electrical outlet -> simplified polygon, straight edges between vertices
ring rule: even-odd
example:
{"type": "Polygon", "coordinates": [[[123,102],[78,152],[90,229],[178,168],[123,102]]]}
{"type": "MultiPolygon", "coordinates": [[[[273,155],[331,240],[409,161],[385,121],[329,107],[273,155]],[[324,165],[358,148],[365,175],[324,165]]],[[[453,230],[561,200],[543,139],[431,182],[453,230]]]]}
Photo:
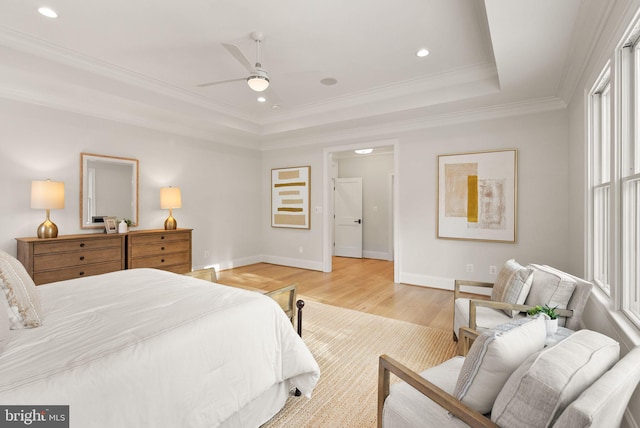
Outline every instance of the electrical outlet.
{"type": "Polygon", "coordinates": [[[489,274],[495,275],[496,273],[497,275],[497,267],[493,265],[490,265],[489,268],[489,274]]]}
{"type": "Polygon", "coordinates": [[[203,256],[206,260],[210,255],[210,254],[208,250],[205,250],[204,252],[204,256],[203,256]]]}
{"type": "Polygon", "coordinates": [[[303,248],[301,245],[299,248],[299,253],[303,254],[301,253],[303,253],[303,248]]]}
{"type": "Polygon", "coordinates": [[[472,264],[467,264],[466,267],[466,271],[470,273],[473,273],[474,271],[474,265],[472,264]]]}

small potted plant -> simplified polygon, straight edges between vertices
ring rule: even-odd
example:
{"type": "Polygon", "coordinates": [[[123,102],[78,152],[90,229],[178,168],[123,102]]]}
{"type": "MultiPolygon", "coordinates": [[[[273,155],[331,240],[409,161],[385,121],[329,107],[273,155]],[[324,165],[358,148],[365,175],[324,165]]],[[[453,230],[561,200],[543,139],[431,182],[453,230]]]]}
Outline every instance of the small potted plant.
{"type": "Polygon", "coordinates": [[[558,325],[558,315],[556,311],[557,306],[552,308],[545,304],[542,306],[538,305],[533,307],[527,311],[528,316],[533,316],[541,314],[545,317],[545,321],[547,330],[547,335],[553,335],[557,331],[558,325]]]}

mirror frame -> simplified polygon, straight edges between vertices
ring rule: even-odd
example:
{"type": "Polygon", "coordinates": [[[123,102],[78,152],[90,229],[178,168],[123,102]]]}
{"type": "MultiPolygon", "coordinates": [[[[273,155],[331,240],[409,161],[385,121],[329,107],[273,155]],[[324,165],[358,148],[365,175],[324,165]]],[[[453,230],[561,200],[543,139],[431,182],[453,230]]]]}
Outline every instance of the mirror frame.
{"type": "Polygon", "coordinates": [[[84,196],[85,184],[87,180],[85,168],[87,161],[106,160],[118,164],[131,165],[133,169],[132,179],[135,180],[134,192],[135,194],[133,198],[135,214],[131,219],[133,222],[131,226],[138,226],[139,202],[139,164],[138,159],[102,155],[87,153],[81,153],[80,160],[80,229],[104,229],[104,223],[100,223],[88,224],[84,222],[85,206],[84,196]]]}

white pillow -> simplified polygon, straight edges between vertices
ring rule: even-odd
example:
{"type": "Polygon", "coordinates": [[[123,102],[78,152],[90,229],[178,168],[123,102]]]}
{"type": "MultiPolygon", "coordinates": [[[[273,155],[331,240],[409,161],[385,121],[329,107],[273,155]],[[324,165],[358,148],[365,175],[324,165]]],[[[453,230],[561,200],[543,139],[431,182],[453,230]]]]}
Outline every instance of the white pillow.
{"type": "Polygon", "coordinates": [[[5,349],[8,342],[10,329],[10,325],[8,313],[9,309],[8,305],[3,293],[0,293],[0,354],[5,349]]]}
{"type": "MultiPolygon", "coordinates": [[[[566,309],[572,296],[576,286],[576,279],[565,273],[549,267],[530,263],[529,267],[533,268],[533,280],[529,294],[525,300],[525,304],[533,306],[538,305],[547,305],[552,308],[566,309]]],[[[564,327],[565,318],[559,317],[559,325],[564,327]]]]}
{"type": "MultiPolygon", "coordinates": [[[[524,304],[530,290],[533,278],[533,269],[529,267],[524,267],[515,260],[511,259],[504,264],[497,277],[492,290],[491,300],[496,301],[514,304],[524,304]]],[[[505,308],[504,313],[513,318],[518,311],[513,311],[505,308]]]]}
{"type": "Polygon", "coordinates": [[[546,336],[546,329],[543,317],[537,318],[525,318],[506,324],[501,325],[479,335],[474,342],[465,360],[459,375],[453,395],[470,407],[482,413],[487,413],[491,411],[494,402],[512,372],[525,361],[529,355],[543,349],[546,336]]]}
{"type": "Polygon", "coordinates": [[[36,286],[24,267],[18,260],[0,249],[0,289],[3,291],[7,301],[9,309],[8,313],[11,329],[20,329],[37,327],[41,325],[41,305],[36,286]]]}
{"type": "Polygon", "coordinates": [[[492,421],[504,428],[527,426],[531,428],[551,426],[567,405],[573,401],[590,385],[617,362],[619,357],[619,344],[611,338],[593,331],[580,330],[559,343],[529,357],[510,377],[496,398],[491,417],[492,421]]]}

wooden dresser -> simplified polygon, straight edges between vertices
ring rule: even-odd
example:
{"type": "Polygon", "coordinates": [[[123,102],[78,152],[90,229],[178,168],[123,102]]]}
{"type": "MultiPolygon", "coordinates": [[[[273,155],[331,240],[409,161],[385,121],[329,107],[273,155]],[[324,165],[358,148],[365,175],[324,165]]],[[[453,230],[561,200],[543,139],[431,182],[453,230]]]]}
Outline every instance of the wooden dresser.
{"type": "Polygon", "coordinates": [[[134,268],[156,268],[179,273],[190,272],[192,267],[192,229],[162,230],[164,229],[134,231],[124,234],[86,234],[61,236],[51,239],[25,238],[17,238],[17,256],[37,285],[63,280],[134,268]]]}
{"type": "Polygon", "coordinates": [[[155,268],[180,273],[190,272],[192,267],[192,229],[184,229],[168,230],[160,229],[158,230],[151,230],[135,231],[127,233],[127,268],[155,268]]]}
{"type": "Polygon", "coordinates": [[[61,236],[53,239],[17,238],[17,256],[37,285],[57,281],[76,278],[121,270],[125,268],[125,235],[89,234],[61,236]]]}

